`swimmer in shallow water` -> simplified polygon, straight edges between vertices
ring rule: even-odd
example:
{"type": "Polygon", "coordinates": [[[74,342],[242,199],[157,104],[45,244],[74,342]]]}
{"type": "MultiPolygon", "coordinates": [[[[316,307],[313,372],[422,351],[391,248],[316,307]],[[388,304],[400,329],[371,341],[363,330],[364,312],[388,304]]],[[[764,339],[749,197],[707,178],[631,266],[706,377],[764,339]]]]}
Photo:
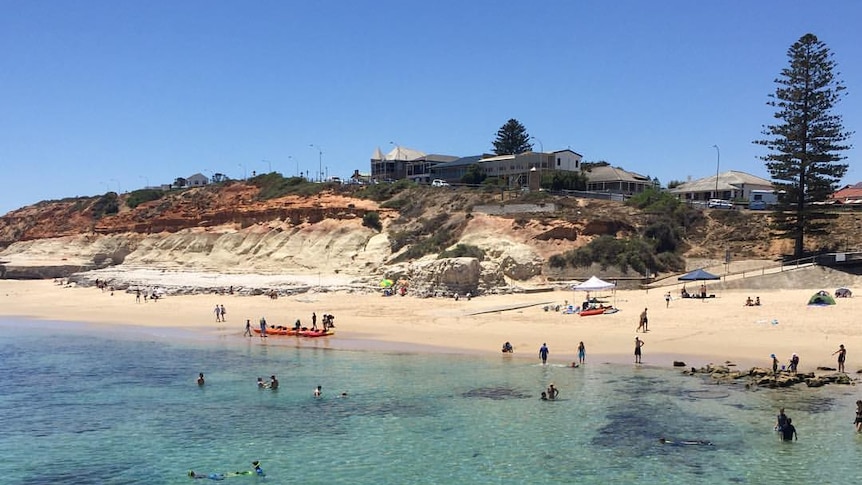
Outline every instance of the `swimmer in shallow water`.
{"type": "Polygon", "coordinates": [[[712,442],[704,440],[689,440],[675,441],[669,440],[663,437],[659,438],[659,443],[664,444],[677,445],[681,445],[712,446],[713,444],[712,442]]]}

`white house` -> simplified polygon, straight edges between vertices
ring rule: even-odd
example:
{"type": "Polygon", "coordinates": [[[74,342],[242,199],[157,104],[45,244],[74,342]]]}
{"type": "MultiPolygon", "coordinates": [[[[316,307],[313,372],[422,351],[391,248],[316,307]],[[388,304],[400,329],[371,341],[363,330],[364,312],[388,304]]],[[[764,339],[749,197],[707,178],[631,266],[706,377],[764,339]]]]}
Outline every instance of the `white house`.
{"type": "Polygon", "coordinates": [[[186,178],[186,187],[196,187],[205,186],[209,184],[209,179],[204,175],[200,173],[196,173],[186,178]]]}
{"type": "Polygon", "coordinates": [[[774,189],[771,181],[740,171],[728,171],[717,175],[686,182],[667,191],[686,201],[707,201],[711,199],[738,200],[751,200],[751,192],[759,190],[771,191],[774,189]]]}

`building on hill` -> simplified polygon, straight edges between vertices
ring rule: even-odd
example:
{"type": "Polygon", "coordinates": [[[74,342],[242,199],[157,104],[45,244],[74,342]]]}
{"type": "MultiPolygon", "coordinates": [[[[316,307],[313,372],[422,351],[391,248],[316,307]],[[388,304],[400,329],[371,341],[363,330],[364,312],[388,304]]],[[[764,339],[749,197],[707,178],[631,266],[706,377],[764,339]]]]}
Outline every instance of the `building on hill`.
{"type": "Polygon", "coordinates": [[[511,155],[492,155],[488,154],[465,157],[449,162],[435,165],[431,169],[432,179],[443,179],[450,183],[459,183],[471,165],[477,165],[480,171],[487,177],[499,178],[504,181],[506,185],[513,188],[527,186],[530,172],[534,169],[539,172],[554,170],[571,171],[579,172],[582,159],[582,155],[568,149],[547,153],[529,151],[511,155]]]}
{"type": "Polygon", "coordinates": [[[418,183],[430,183],[432,178],[431,169],[435,165],[456,160],[458,157],[454,156],[434,154],[429,154],[416,150],[400,146],[396,147],[384,156],[378,147],[371,158],[371,178],[378,181],[409,179],[418,183]]]}
{"type": "Polygon", "coordinates": [[[618,167],[614,167],[609,165],[603,166],[595,166],[584,172],[587,178],[587,192],[605,192],[621,194],[628,196],[643,192],[650,188],[656,188],[656,182],[651,178],[634,172],[630,172],[618,167]]]}
{"type": "Polygon", "coordinates": [[[717,175],[687,182],[668,190],[668,192],[687,202],[707,201],[711,199],[736,200],[750,200],[752,190],[769,191],[775,190],[771,181],[740,171],[728,171],[717,175]]]}
{"type": "Polygon", "coordinates": [[[205,186],[209,184],[209,179],[204,175],[200,173],[196,173],[186,178],[186,187],[196,187],[205,186]]]}
{"type": "Polygon", "coordinates": [[[853,185],[847,185],[832,194],[829,199],[834,202],[848,204],[855,204],[862,203],[862,181],[853,185]]]}

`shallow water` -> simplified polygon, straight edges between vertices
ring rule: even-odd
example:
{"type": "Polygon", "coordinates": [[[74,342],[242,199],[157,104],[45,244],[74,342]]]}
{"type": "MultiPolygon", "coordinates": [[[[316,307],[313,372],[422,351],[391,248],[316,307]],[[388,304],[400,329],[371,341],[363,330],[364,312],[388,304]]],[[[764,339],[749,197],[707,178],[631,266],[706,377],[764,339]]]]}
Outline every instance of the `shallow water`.
{"type": "MultiPolygon", "coordinates": [[[[862,439],[853,431],[854,401],[862,396],[855,387],[750,391],[740,387],[716,386],[672,370],[588,362],[578,370],[506,357],[463,356],[306,349],[261,344],[260,339],[216,338],[197,340],[164,329],[122,330],[112,333],[87,325],[0,320],[0,472],[3,484],[66,484],[189,483],[188,469],[206,473],[247,470],[252,460],[261,460],[268,483],[676,483],[850,483],[861,478],[862,439]],[[777,407],[784,405],[799,431],[799,442],[781,444],[772,430],[777,407]],[[713,446],[670,446],[657,443],[662,435],[671,439],[705,439],[713,446]],[[561,400],[542,403],[537,395],[552,381],[561,389],[561,400]],[[257,390],[255,380],[275,373],[282,384],[277,391],[257,390]],[[194,382],[198,372],[205,372],[208,383],[201,389],[194,382]],[[316,384],[324,386],[321,400],[311,397],[316,384]]],[[[230,483],[262,481],[256,477],[236,477],[230,483]]]]}

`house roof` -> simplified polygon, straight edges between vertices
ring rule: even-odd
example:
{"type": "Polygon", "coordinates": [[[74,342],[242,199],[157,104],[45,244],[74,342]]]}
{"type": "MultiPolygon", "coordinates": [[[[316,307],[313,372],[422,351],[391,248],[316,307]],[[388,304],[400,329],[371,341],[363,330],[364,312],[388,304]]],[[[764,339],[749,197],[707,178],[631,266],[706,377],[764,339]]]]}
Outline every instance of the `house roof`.
{"type": "MultiPolygon", "coordinates": [[[[718,174],[718,190],[723,191],[738,189],[744,184],[771,187],[773,183],[766,179],[740,171],[729,171],[718,174]]],[[[668,191],[672,193],[705,192],[715,191],[716,187],[716,175],[684,183],[668,191]]]]}
{"type": "Polygon", "coordinates": [[[187,179],[198,178],[208,179],[209,178],[200,173],[195,173],[195,174],[189,176],[187,179]]]}
{"type": "Polygon", "coordinates": [[[482,155],[474,155],[476,156],[471,156],[459,158],[455,160],[443,163],[438,164],[433,167],[433,170],[444,169],[449,168],[453,168],[472,165],[478,163],[482,159],[482,155]]]}
{"type": "Polygon", "coordinates": [[[396,146],[393,150],[386,154],[385,159],[395,161],[409,161],[425,157],[426,155],[425,153],[420,151],[400,146],[396,146]]]}
{"type": "Polygon", "coordinates": [[[841,200],[862,199],[862,182],[852,185],[848,185],[837,191],[830,196],[831,199],[841,200]]]}
{"type": "Polygon", "coordinates": [[[384,157],[379,147],[377,147],[371,157],[372,160],[383,160],[384,157]]]}
{"type": "Polygon", "coordinates": [[[554,154],[559,153],[569,152],[581,157],[583,157],[584,156],[570,149],[564,149],[562,150],[557,150],[552,152],[550,152],[554,154]]]}
{"type": "Polygon", "coordinates": [[[584,172],[589,182],[604,182],[619,181],[645,183],[649,183],[652,181],[648,177],[616,167],[608,166],[597,166],[592,168],[588,171],[584,172]]]}

